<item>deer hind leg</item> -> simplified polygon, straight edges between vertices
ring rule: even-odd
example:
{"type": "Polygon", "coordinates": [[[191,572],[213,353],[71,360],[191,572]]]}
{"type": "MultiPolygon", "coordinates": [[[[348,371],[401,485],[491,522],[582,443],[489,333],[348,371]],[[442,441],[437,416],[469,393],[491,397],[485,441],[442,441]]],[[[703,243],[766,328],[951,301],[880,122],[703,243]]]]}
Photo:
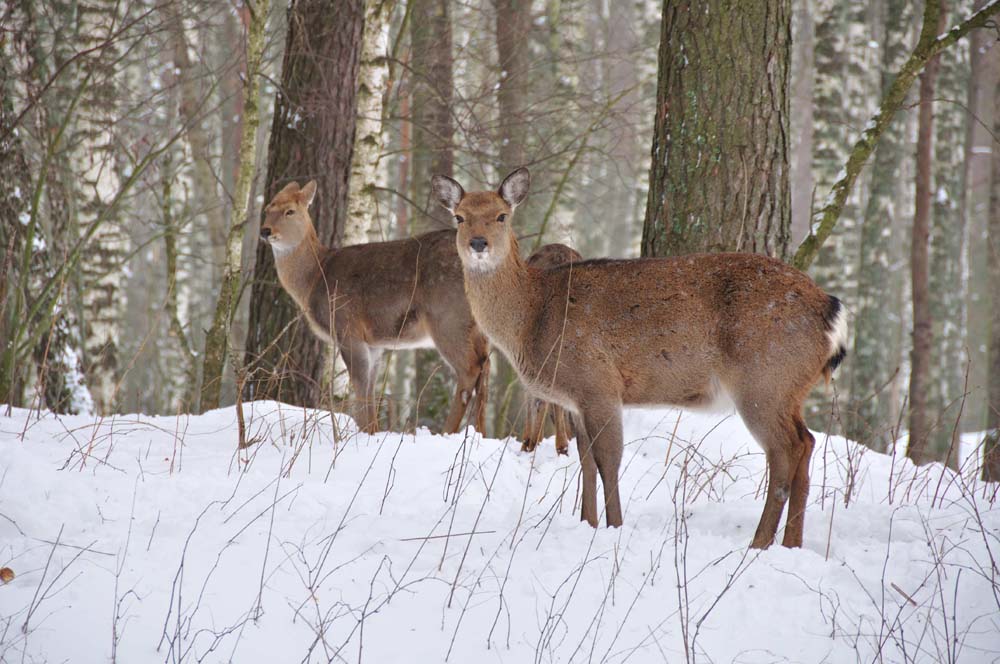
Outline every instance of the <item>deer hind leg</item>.
{"type": "Polygon", "coordinates": [[[532,398],[527,405],[525,417],[525,424],[522,439],[522,451],[529,452],[534,451],[543,436],[543,430],[545,422],[546,408],[546,404],[540,400],[532,398]]]}
{"type": "Polygon", "coordinates": [[[577,443],[581,466],[581,481],[582,487],[581,510],[581,519],[596,528],[598,524],[598,518],[596,492],[596,488],[598,469],[593,453],[590,439],[586,432],[586,428],[583,418],[578,415],[574,415],[574,421],[577,434],[577,443]]]}
{"type": "Polygon", "coordinates": [[[461,335],[451,329],[443,333],[431,327],[430,333],[435,345],[444,359],[456,374],[456,388],[444,427],[444,433],[457,433],[461,427],[463,418],[475,396],[475,417],[477,429],[482,432],[485,407],[485,391],[487,382],[482,374],[489,369],[486,340],[480,334],[464,332],[461,335]]]}
{"type": "Polygon", "coordinates": [[[374,362],[366,344],[356,341],[342,340],[340,344],[340,351],[348,372],[349,377],[356,400],[356,410],[359,427],[362,431],[371,434],[376,432],[379,428],[377,411],[373,393],[374,362]]]}
{"type": "Polygon", "coordinates": [[[767,489],[764,508],[751,545],[752,548],[766,549],[773,543],[786,503],[789,499],[792,479],[804,450],[792,419],[784,417],[778,411],[769,409],[762,403],[749,406],[740,405],[739,410],[745,423],[766,454],[768,473],[767,489]]]}
{"type": "Polygon", "coordinates": [[[804,527],[804,516],[809,490],[809,472],[810,462],[815,443],[815,439],[809,431],[800,415],[796,413],[793,420],[799,440],[801,441],[802,451],[797,464],[793,469],[786,527],[782,543],[786,547],[794,548],[802,546],[804,527]]]}
{"type": "Polygon", "coordinates": [[[584,422],[592,445],[594,458],[602,480],[605,502],[606,520],[608,527],[620,527],[623,521],[619,492],[619,474],[623,449],[623,437],[621,407],[618,403],[589,407],[584,414],[584,422]]]}
{"type": "Polygon", "coordinates": [[[561,455],[568,455],[569,427],[566,410],[559,406],[551,406],[551,415],[554,421],[555,428],[556,448],[557,453],[561,455]]]}

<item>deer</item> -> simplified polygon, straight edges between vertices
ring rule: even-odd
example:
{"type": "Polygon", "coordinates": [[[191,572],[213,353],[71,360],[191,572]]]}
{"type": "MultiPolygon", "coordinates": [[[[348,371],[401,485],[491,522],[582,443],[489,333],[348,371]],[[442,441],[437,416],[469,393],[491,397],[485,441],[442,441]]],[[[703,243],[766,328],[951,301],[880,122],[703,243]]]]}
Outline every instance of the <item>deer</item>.
{"type": "Polygon", "coordinates": [[[475,323],[464,294],[461,263],[454,250],[456,230],[447,228],[407,239],[331,248],[321,245],[308,211],[318,188],[313,180],[302,187],[291,181],[267,204],[259,235],[272,249],[279,282],[299,307],[313,333],[327,343],[336,345],[343,358],[359,408],[359,428],[368,434],[378,431],[378,408],[374,394],[379,357],[385,349],[436,348],[456,376],[456,390],[443,428],[445,433],[457,433],[470,406],[476,429],[484,431],[489,369],[489,346],[486,338],[475,323]]]}
{"type": "MultiPolygon", "coordinates": [[[[538,398],[533,398],[528,402],[522,441],[522,452],[533,452],[543,437],[546,414],[551,418],[555,431],[555,440],[557,455],[568,455],[569,429],[568,414],[561,406],[550,404],[538,398]]],[[[543,246],[530,255],[527,261],[529,267],[545,270],[572,262],[579,262],[584,259],[576,250],[564,244],[552,243],[543,246]]]]}
{"type": "Polygon", "coordinates": [[[456,248],[462,263],[466,293],[475,321],[493,344],[508,358],[531,393],[572,413],[582,474],[581,519],[596,528],[598,522],[596,479],[602,477],[606,525],[616,528],[624,524],[618,482],[623,449],[622,407],[674,406],[689,409],[708,409],[731,403],[766,456],[768,479],[764,507],[750,547],[764,549],[773,543],[787,502],[788,514],[782,545],[801,547],[814,439],[803,421],[802,410],[807,393],[822,377],[828,381],[846,354],[847,322],[845,307],[803,273],[769,256],[739,253],[697,254],[658,258],[588,260],[546,270],[531,267],[521,259],[511,217],[529,193],[530,173],[522,167],[509,174],[495,191],[466,192],[456,180],[440,175],[431,178],[435,198],[457,221],[456,248]]]}

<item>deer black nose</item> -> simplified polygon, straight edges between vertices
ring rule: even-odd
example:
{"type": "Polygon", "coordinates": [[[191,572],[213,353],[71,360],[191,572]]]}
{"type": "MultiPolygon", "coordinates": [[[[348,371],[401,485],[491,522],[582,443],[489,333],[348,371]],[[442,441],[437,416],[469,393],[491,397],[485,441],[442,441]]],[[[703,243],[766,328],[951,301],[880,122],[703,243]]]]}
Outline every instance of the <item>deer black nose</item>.
{"type": "Polygon", "coordinates": [[[470,241],[470,247],[475,251],[480,253],[484,251],[488,245],[486,238],[479,236],[473,237],[470,241]]]}
{"type": "Polygon", "coordinates": [[[261,237],[266,239],[270,236],[272,232],[270,228],[268,227],[262,227],[260,231],[260,233],[261,237]]]}

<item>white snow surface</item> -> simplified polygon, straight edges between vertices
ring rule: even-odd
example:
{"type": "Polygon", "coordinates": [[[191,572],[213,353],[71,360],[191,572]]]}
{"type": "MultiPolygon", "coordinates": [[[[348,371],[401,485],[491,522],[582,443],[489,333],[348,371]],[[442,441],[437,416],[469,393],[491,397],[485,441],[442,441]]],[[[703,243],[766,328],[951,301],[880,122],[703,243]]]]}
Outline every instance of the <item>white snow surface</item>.
{"type": "Polygon", "coordinates": [[[590,529],[574,511],[579,471],[576,453],[558,458],[550,438],[533,454],[521,453],[518,442],[483,439],[470,429],[461,434],[358,434],[350,418],[325,414],[271,402],[246,403],[247,435],[260,442],[238,453],[235,408],[194,416],[59,417],[16,409],[0,421],[0,561],[17,575],[0,589],[0,662],[683,662],[995,662],[1000,655],[1000,511],[994,506],[996,487],[976,482],[973,452],[958,475],[935,464],[917,469],[903,457],[878,454],[840,438],[817,434],[804,549],[746,550],[763,505],[764,456],[736,416],[701,415],[670,410],[627,410],[621,482],[625,527],[590,529]]]}

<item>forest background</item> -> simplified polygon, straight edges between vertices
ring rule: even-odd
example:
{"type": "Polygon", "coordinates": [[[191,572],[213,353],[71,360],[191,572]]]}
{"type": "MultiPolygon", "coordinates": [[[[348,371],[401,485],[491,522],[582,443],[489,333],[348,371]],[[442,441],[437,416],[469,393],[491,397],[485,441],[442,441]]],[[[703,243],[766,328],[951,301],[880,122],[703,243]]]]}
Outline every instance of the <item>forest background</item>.
{"type": "MultiPolygon", "coordinates": [[[[347,383],[332,351],[313,338],[276,282],[270,249],[257,241],[262,206],[287,181],[317,179],[320,191],[311,211],[322,241],[335,246],[405,237],[452,225],[428,196],[431,173],[452,174],[470,188],[493,187],[508,170],[525,164],[533,173],[533,193],[515,220],[526,252],[548,242],[565,242],[588,258],[672,255],[693,251],[757,251],[792,262],[845,302],[851,314],[851,351],[829,394],[810,401],[810,425],[886,451],[904,439],[914,460],[956,463],[959,433],[987,430],[985,477],[1000,477],[1000,308],[1000,63],[996,2],[773,0],[688,3],[671,0],[367,0],[270,2],[4,0],[0,13],[0,403],[78,413],[185,413],[266,397],[301,405],[344,409],[347,383]]],[[[449,393],[447,369],[434,351],[398,351],[385,362],[385,413],[392,427],[440,426],[449,393]]],[[[520,427],[523,397],[511,368],[494,353],[489,433],[501,436],[520,427]]]]}

